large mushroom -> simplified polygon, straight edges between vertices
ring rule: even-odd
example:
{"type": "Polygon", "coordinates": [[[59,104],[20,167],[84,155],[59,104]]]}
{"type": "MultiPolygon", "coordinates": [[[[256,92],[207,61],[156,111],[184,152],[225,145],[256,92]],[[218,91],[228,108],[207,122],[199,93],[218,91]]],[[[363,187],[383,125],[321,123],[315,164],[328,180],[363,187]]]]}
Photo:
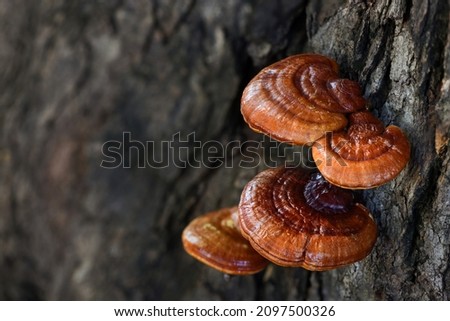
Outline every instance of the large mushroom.
{"type": "Polygon", "coordinates": [[[351,189],[366,189],[376,187],[388,182],[393,179],[404,169],[410,158],[410,147],[407,138],[400,128],[392,125],[385,128],[382,122],[368,111],[361,111],[349,115],[349,125],[347,130],[331,133],[317,140],[312,147],[313,158],[319,170],[328,181],[338,186],[351,189]]]}
{"type": "Polygon", "coordinates": [[[333,185],[324,180],[320,173],[313,173],[300,168],[288,168],[281,167],[263,171],[247,184],[242,193],[239,209],[240,224],[242,235],[247,238],[254,249],[269,260],[281,266],[300,267],[310,270],[320,271],[333,269],[353,263],[362,259],[368,255],[375,244],[377,233],[377,227],[369,211],[362,205],[354,201],[352,192],[333,185]]]}
{"type": "Polygon", "coordinates": [[[366,102],[361,93],[359,85],[354,81],[339,78],[337,62],[327,57],[316,54],[300,54],[286,58],[263,69],[250,81],[243,93],[241,101],[241,111],[244,119],[252,129],[270,136],[279,141],[300,145],[309,144],[322,136],[327,132],[343,129],[347,123],[344,113],[354,112],[365,108],[366,102]]]}
{"type": "Polygon", "coordinates": [[[237,207],[226,208],[208,213],[193,220],[184,230],[182,234],[182,241],[185,251],[198,260],[207,265],[226,274],[235,275],[245,275],[257,273],[266,267],[269,262],[260,255],[252,248],[247,240],[242,237],[235,223],[237,212],[237,207]]]}

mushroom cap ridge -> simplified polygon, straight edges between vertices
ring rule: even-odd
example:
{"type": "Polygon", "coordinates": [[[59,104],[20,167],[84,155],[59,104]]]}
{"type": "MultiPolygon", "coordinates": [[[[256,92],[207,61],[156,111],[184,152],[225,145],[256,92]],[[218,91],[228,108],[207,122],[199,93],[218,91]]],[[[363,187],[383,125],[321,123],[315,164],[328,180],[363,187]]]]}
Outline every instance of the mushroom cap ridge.
{"type": "Polygon", "coordinates": [[[318,169],[329,182],[342,188],[355,189],[365,189],[377,187],[388,182],[396,177],[406,166],[410,157],[410,147],[407,137],[399,127],[391,125],[385,128],[381,122],[367,111],[351,114],[348,130],[326,135],[316,141],[312,147],[312,155],[318,169]]]}
{"type": "Polygon", "coordinates": [[[182,234],[182,240],[183,246],[187,253],[203,263],[221,272],[233,275],[245,275],[257,273],[266,267],[269,262],[260,255],[252,248],[247,240],[243,238],[233,221],[232,215],[237,212],[237,207],[226,208],[211,212],[196,218],[187,225],[182,234]]]}
{"type": "Polygon", "coordinates": [[[242,234],[260,254],[272,262],[282,266],[295,267],[302,267],[309,270],[320,271],[333,269],[353,263],[362,259],[369,254],[376,241],[377,229],[375,222],[369,212],[363,205],[347,201],[337,212],[329,205],[323,207],[316,205],[321,202],[327,203],[335,198],[339,199],[339,194],[351,192],[332,185],[326,182],[321,188],[313,193],[315,200],[306,201],[305,188],[312,178],[311,172],[298,168],[288,168],[280,167],[263,171],[247,184],[242,193],[239,208],[240,225],[242,234]]]}
{"type": "Polygon", "coordinates": [[[340,79],[338,75],[338,66],[334,60],[318,54],[301,54],[288,57],[263,69],[252,79],[244,90],[241,100],[241,112],[245,120],[252,129],[265,134],[279,141],[299,145],[310,144],[327,132],[339,130],[346,126],[347,120],[343,113],[353,112],[364,108],[366,102],[357,83],[347,79],[340,79]]]}

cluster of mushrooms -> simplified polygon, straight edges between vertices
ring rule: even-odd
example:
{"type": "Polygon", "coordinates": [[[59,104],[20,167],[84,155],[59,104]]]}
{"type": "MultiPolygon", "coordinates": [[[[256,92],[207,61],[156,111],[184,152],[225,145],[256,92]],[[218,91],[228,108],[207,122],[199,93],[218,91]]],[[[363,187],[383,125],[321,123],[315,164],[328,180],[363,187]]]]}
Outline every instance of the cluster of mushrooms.
{"type": "Polygon", "coordinates": [[[371,252],[377,238],[377,226],[367,208],[354,200],[352,189],[365,189],[377,187],[395,178],[407,164],[410,156],[410,146],[404,133],[396,126],[386,126],[367,110],[367,102],[362,95],[359,85],[352,80],[339,78],[337,62],[327,57],[316,54],[301,54],[286,58],[267,67],[254,77],[244,90],[241,102],[241,114],[252,129],[286,143],[311,146],[317,170],[281,167],[268,169],[260,173],[245,186],[238,206],[214,211],[193,220],[183,231],[182,240],[185,250],[196,259],[224,273],[235,275],[244,275],[259,272],[271,262],[285,267],[302,267],[315,272],[338,268],[361,260],[371,252]]]}

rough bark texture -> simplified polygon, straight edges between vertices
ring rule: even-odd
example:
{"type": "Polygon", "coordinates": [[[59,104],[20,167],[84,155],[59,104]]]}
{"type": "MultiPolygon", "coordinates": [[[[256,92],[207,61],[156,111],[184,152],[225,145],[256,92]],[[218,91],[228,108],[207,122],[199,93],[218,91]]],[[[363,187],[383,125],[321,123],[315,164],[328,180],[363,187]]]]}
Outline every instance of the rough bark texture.
{"type": "MultiPolygon", "coordinates": [[[[448,140],[450,125],[450,60],[449,5],[448,0],[312,1],[203,0],[31,1],[0,0],[0,299],[124,299],[128,300],[187,299],[260,299],[283,300],[323,299],[384,300],[450,300],[450,154],[448,140]],[[412,144],[412,160],[396,181],[360,194],[373,213],[379,229],[379,238],[371,255],[362,262],[330,272],[313,273],[300,269],[272,266],[255,276],[227,278],[195,261],[182,250],[180,236],[183,227],[193,218],[205,212],[238,203],[242,186],[266,165],[243,169],[236,165],[243,157],[236,151],[232,167],[208,166],[180,168],[174,165],[163,169],[139,168],[139,158],[132,151],[130,168],[105,169],[100,167],[103,142],[122,139],[123,132],[130,132],[133,140],[156,142],[150,155],[164,156],[156,146],[179,132],[183,140],[192,132],[200,142],[216,140],[222,143],[263,139],[245,126],[240,114],[239,99],[245,84],[263,67],[285,56],[302,52],[316,52],[336,58],[344,75],[360,82],[373,112],[387,124],[396,124],[405,130],[412,144]]],[[[182,158],[194,157],[192,147],[182,158]]]]}

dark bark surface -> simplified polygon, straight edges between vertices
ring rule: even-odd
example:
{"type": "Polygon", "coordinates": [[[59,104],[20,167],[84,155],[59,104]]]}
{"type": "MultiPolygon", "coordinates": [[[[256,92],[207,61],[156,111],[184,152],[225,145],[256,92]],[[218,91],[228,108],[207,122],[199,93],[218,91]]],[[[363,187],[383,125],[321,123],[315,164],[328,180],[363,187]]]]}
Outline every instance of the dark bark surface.
{"type": "Polygon", "coordinates": [[[25,1],[0,0],[0,299],[102,299],[106,300],[251,299],[290,300],[316,299],[388,300],[446,300],[450,299],[450,156],[448,138],[450,127],[450,63],[449,4],[446,0],[318,1],[213,1],[209,0],[25,1]],[[225,145],[231,142],[262,141],[262,136],[251,131],[241,119],[239,101],[244,85],[263,67],[290,54],[314,51],[336,59],[344,76],[359,81],[373,111],[386,124],[396,124],[405,130],[412,144],[412,159],[400,176],[388,185],[359,193],[374,215],[380,234],[372,254],[363,261],[338,270],[316,273],[298,269],[273,266],[254,276],[228,278],[190,258],[181,248],[180,233],[192,218],[214,209],[237,204],[244,184],[268,165],[261,161],[250,169],[237,166],[246,157],[236,149],[226,156],[230,166],[207,162],[200,168],[176,166],[203,157],[192,148],[179,150],[168,168],[140,168],[136,148],[122,160],[131,168],[102,169],[102,145],[109,140],[122,141],[124,131],[134,140],[155,142],[148,155],[169,159],[160,142],[180,139],[194,138],[200,142],[217,141],[225,145]]]}

